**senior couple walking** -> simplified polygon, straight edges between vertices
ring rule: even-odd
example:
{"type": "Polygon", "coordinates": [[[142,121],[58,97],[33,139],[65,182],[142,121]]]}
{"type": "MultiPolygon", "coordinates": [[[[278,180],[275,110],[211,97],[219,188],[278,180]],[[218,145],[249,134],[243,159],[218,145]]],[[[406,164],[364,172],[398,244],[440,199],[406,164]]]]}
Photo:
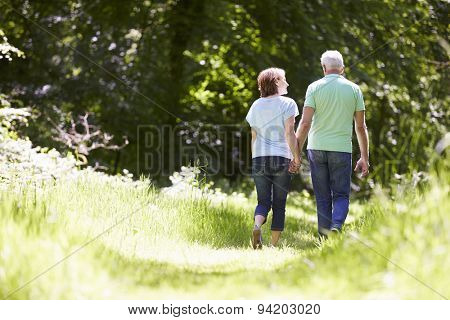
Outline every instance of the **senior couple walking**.
{"type": "Polygon", "coordinates": [[[307,89],[301,120],[295,133],[295,119],[299,114],[297,104],[293,99],[286,97],[288,85],[284,70],[277,68],[270,68],[262,71],[257,78],[260,97],[253,103],[246,117],[247,121],[251,127],[252,163],[252,174],[257,190],[257,205],[254,212],[254,225],[251,238],[254,249],[262,249],[261,227],[266,221],[270,210],[272,210],[271,237],[270,246],[276,246],[284,229],[285,221],[286,201],[293,174],[299,170],[302,162],[302,150],[307,139],[307,151],[316,203],[319,235],[325,237],[334,232],[340,232],[348,214],[352,165],[352,134],[354,122],[361,155],[354,169],[361,172],[362,177],[369,173],[368,135],[365,120],[365,106],[362,93],[358,85],[348,80],[343,76],[344,64],[342,55],[337,51],[325,51],[320,59],[324,77],[310,84],[307,89]]]}

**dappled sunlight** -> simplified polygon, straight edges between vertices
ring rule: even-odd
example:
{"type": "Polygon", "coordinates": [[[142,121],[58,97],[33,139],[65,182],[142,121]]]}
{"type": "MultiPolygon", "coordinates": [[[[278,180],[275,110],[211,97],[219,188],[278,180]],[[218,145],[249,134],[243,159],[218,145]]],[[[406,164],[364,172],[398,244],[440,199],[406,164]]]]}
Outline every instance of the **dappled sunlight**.
{"type": "Polygon", "coordinates": [[[386,260],[368,250],[366,245],[403,266],[441,291],[447,278],[443,266],[450,264],[445,250],[448,246],[448,185],[432,185],[429,192],[418,198],[402,194],[400,201],[392,201],[382,194],[365,203],[353,201],[349,218],[343,233],[324,241],[317,239],[315,207],[312,198],[303,194],[290,195],[286,216],[285,230],[277,248],[269,248],[271,214],[263,228],[264,250],[253,250],[250,245],[254,205],[254,199],[246,201],[226,194],[221,201],[213,201],[210,197],[170,196],[151,189],[145,181],[132,182],[122,178],[110,178],[85,171],[77,178],[33,185],[23,185],[19,190],[0,192],[0,219],[3,231],[0,235],[0,257],[8,267],[0,266],[0,281],[5,294],[29,280],[41,271],[88,243],[86,247],[31,286],[17,294],[14,298],[106,298],[167,297],[230,298],[299,297],[299,292],[306,297],[330,298],[341,297],[344,291],[347,298],[370,297],[430,297],[433,293],[419,285],[413,293],[405,289],[415,283],[411,278],[388,264],[386,260]],[[417,236],[421,239],[413,244],[403,241],[417,236]],[[431,232],[434,237],[425,237],[431,232]]]}
{"type": "Polygon", "coordinates": [[[123,243],[119,246],[109,242],[103,242],[110,250],[115,250],[122,255],[127,257],[147,260],[150,262],[167,263],[181,270],[186,270],[199,273],[217,272],[224,273],[230,273],[240,271],[267,271],[275,269],[289,262],[298,257],[301,253],[291,248],[273,249],[267,247],[257,251],[253,250],[249,245],[247,249],[224,248],[218,249],[196,243],[190,244],[172,240],[173,239],[160,239],[157,244],[153,243],[153,247],[147,240],[139,241],[135,241],[127,243],[123,243]]]}
{"type": "MultiPolygon", "coordinates": [[[[271,270],[279,267],[298,257],[302,253],[298,249],[298,244],[293,244],[283,238],[280,248],[272,249],[266,246],[263,251],[255,251],[250,246],[251,216],[247,217],[248,222],[242,225],[242,229],[236,234],[238,223],[233,223],[233,219],[246,219],[232,210],[228,211],[223,207],[207,206],[208,214],[202,218],[204,229],[191,229],[194,223],[200,216],[202,209],[198,202],[189,203],[179,199],[171,201],[170,208],[163,198],[157,204],[149,204],[140,211],[133,215],[125,222],[119,225],[110,232],[102,236],[99,240],[108,249],[125,257],[146,260],[150,262],[167,263],[172,265],[181,270],[189,270],[197,272],[230,272],[260,270],[271,270]],[[217,209],[223,220],[224,212],[230,217],[229,226],[219,223],[214,213],[217,209]],[[213,231],[204,224],[212,226],[225,226],[213,231]],[[233,237],[238,241],[235,246],[231,246],[233,237]],[[190,205],[194,211],[189,214],[190,205]],[[211,224],[207,223],[208,219],[212,219],[211,224]]],[[[104,215],[102,219],[91,214],[79,212],[76,216],[71,214],[71,218],[80,229],[93,236],[107,229],[124,215],[104,215]]],[[[296,241],[302,241],[308,246],[313,243],[310,234],[301,235],[305,231],[300,231],[295,235],[296,241]]],[[[293,232],[289,231],[284,233],[288,239],[292,238],[293,232]]],[[[268,229],[265,236],[269,239],[268,229]]]]}

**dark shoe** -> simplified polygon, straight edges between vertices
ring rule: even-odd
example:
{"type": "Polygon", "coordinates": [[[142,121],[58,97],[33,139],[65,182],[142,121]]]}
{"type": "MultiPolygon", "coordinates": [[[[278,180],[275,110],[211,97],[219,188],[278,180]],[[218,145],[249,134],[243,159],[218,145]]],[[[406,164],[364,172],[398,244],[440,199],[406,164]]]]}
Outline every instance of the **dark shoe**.
{"type": "Polygon", "coordinates": [[[261,229],[255,225],[255,226],[252,233],[252,243],[253,249],[262,249],[262,240],[261,229]]]}

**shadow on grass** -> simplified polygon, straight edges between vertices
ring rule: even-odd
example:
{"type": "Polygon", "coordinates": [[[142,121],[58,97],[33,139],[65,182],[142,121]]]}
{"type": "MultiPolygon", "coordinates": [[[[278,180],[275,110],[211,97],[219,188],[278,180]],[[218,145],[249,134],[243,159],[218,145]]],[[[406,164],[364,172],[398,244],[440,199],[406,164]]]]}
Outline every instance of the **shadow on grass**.
{"type": "Polygon", "coordinates": [[[285,231],[282,236],[285,243],[295,249],[302,250],[311,249],[316,247],[317,237],[316,227],[315,223],[309,221],[303,216],[300,218],[287,216],[285,222],[285,231]]]}
{"type": "Polygon", "coordinates": [[[195,290],[195,288],[201,287],[210,281],[225,282],[231,275],[244,276],[250,276],[251,272],[243,271],[219,272],[215,271],[209,272],[197,271],[181,267],[171,263],[161,262],[133,257],[127,257],[116,251],[100,245],[98,249],[99,256],[101,257],[101,262],[113,278],[129,281],[139,286],[144,286],[156,289],[162,287],[169,287],[175,289],[179,288],[184,291],[195,290]]]}
{"type": "MultiPolygon", "coordinates": [[[[218,249],[223,248],[248,248],[251,244],[251,234],[253,226],[253,211],[239,206],[227,204],[213,206],[208,200],[201,199],[186,204],[183,208],[183,214],[181,218],[182,233],[186,241],[192,243],[196,242],[205,245],[218,249]]],[[[316,248],[319,240],[317,230],[317,226],[315,210],[308,207],[309,209],[288,207],[285,223],[285,228],[281,236],[281,246],[285,246],[290,247],[296,250],[306,250],[316,248]],[[294,212],[298,213],[294,216],[289,214],[294,212]]],[[[266,244],[270,243],[270,227],[273,213],[270,210],[267,222],[263,226],[263,240],[266,244]]],[[[360,223],[360,217],[345,226],[344,231],[360,223]]]]}
{"type": "MultiPolygon", "coordinates": [[[[183,233],[187,241],[192,242],[196,242],[216,248],[248,248],[250,245],[251,232],[253,227],[253,212],[238,207],[230,206],[213,207],[206,201],[202,200],[187,208],[183,224],[183,233]]],[[[287,216],[285,223],[285,230],[282,234],[282,243],[287,246],[301,250],[307,249],[315,247],[316,239],[316,224],[306,219],[305,214],[300,217],[287,216]]],[[[270,243],[270,227],[272,216],[270,211],[267,223],[263,227],[263,236],[266,243],[270,243]]]]}
{"type": "Polygon", "coordinates": [[[230,206],[212,206],[206,201],[202,200],[187,208],[186,209],[186,215],[182,218],[185,220],[181,225],[183,226],[182,230],[183,234],[187,241],[191,242],[196,242],[216,248],[245,248],[249,246],[249,236],[253,223],[253,213],[238,207],[230,206]]]}
{"type": "MultiPolygon", "coordinates": [[[[303,285],[309,280],[301,275],[316,271],[310,269],[310,265],[304,262],[305,257],[315,261],[317,244],[316,224],[312,219],[308,219],[308,215],[295,216],[286,216],[285,231],[282,235],[283,245],[287,246],[300,251],[309,251],[304,255],[275,269],[284,270],[289,265],[289,274],[282,273],[273,279],[273,270],[258,272],[258,276],[250,270],[238,270],[208,271],[182,267],[173,263],[162,262],[134,257],[127,257],[112,249],[100,246],[99,251],[102,258],[101,262],[107,269],[112,277],[128,281],[136,285],[158,290],[163,288],[188,292],[202,290],[210,290],[206,288],[228,286],[232,283],[238,286],[245,282],[246,287],[259,286],[264,282],[283,284],[287,286],[298,285],[303,285]]],[[[187,236],[191,236],[194,241],[218,248],[227,247],[248,248],[253,215],[228,207],[213,208],[209,207],[209,211],[195,212],[197,218],[207,214],[199,228],[195,229],[185,230],[187,236]],[[235,223],[235,219],[241,219],[239,223],[235,223]],[[247,219],[242,218],[247,214],[247,219]],[[211,232],[216,232],[211,237],[211,232]]],[[[270,218],[264,228],[264,236],[270,236],[270,218]]],[[[324,259],[325,252],[322,252],[320,259],[324,259]]]]}

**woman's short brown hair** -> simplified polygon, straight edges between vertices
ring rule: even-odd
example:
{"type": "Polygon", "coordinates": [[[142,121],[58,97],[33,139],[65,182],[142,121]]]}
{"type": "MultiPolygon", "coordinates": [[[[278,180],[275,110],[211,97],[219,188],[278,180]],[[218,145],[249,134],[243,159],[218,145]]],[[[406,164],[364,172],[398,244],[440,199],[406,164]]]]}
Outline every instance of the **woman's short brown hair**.
{"type": "Polygon", "coordinates": [[[269,68],[260,72],[257,79],[258,84],[258,88],[260,92],[261,97],[265,97],[277,94],[278,92],[277,80],[282,79],[285,75],[285,70],[278,68],[269,68]]]}

